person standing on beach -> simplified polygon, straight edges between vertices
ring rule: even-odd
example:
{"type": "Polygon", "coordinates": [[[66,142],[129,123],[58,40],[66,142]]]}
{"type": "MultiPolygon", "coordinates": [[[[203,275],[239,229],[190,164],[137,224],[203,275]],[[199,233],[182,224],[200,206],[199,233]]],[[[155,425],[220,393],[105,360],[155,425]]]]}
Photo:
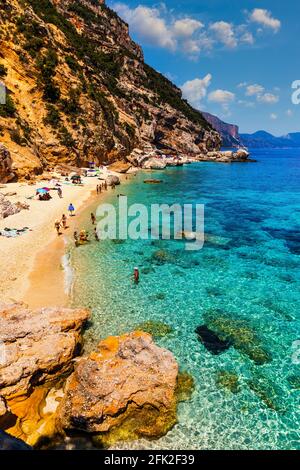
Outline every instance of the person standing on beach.
{"type": "Polygon", "coordinates": [[[68,208],[68,212],[69,211],[71,217],[74,216],[75,209],[72,203],[71,202],[68,208]]]}
{"type": "Polygon", "coordinates": [[[103,193],[102,192],[102,185],[103,184],[99,185],[99,194],[103,193]]]}
{"type": "Polygon", "coordinates": [[[91,220],[93,225],[95,225],[96,221],[96,217],[95,217],[94,213],[91,213],[91,220]]]}
{"type": "Polygon", "coordinates": [[[64,229],[66,230],[67,226],[67,218],[65,214],[64,215],[63,213],[61,222],[64,229]]]}
{"type": "Polygon", "coordinates": [[[97,196],[99,193],[99,185],[97,185],[96,188],[97,196]]]}
{"type": "Polygon", "coordinates": [[[61,224],[59,220],[56,220],[54,225],[57,232],[57,235],[61,235],[60,228],[61,228],[61,224]]]}
{"type": "Polygon", "coordinates": [[[59,198],[62,198],[63,197],[62,192],[62,190],[59,186],[58,189],[57,188],[59,198]]]}
{"type": "Polygon", "coordinates": [[[104,186],[104,188],[107,192],[108,187],[107,182],[105,179],[104,186]]]}

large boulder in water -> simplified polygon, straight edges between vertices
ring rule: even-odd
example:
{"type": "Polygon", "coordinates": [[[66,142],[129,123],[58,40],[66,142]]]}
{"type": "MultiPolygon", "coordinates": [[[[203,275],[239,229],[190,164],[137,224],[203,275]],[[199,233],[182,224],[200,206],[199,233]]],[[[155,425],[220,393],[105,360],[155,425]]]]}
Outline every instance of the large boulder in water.
{"type": "Polygon", "coordinates": [[[245,149],[240,149],[232,155],[236,161],[244,161],[248,160],[249,156],[250,156],[249,152],[245,149]]]}
{"type": "Polygon", "coordinates": [[[107,182],[108,186],[119,185],[120,185],[120,179],[119,177],[114,175],[110,175],[109,177],[108,175],[107,182]]]}
{"type": "Polygon", "coordinates": [[[72,360],[78,352],[81,340],[81,330],[90,313],[84,309],[47,308],[34,310],[29,309],[23,304],[17,303],[15,304],[0,304],[0,396],[7,398],[17,395],[24,395],[29,393],[33,385],[38,385],[54,379],[64,373],[70,372],[73,366],[72,360]]]}
{"type": "Polygon", "coordinates": [[[102,444],[111,444],[119,439],[146,437],[156,438],[165,434],[176,423],[176,387],[178,372],[178,366],[172,353],[155,345],[150,335],[139,331],[117,337],[111,337],[99,343],[98,351],[91,353],[89,357],[81,359],[72,375],[68,379],[66,384],[65,395],[59,407],[58,414],[59,426],[66,430],[79,430],[91,433],[100,433],[98,438],[102,444]]]}

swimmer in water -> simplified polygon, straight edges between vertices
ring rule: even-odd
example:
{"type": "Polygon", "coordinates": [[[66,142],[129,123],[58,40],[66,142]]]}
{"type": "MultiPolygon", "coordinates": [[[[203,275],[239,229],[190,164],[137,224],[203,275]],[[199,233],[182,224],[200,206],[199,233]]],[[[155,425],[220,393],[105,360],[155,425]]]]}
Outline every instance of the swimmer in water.
{"type": "Polygon", "coordinates": [[[136,266],[134,269],[134,280],[135,284],[138,284],[139,282],[139,270],[136,266]]]}

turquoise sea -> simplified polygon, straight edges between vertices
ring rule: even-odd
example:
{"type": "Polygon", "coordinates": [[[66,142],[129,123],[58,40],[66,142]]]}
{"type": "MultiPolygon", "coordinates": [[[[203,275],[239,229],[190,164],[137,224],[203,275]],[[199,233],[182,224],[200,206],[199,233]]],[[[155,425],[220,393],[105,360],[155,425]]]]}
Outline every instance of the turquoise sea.
{"type": "MultiPolygon", "coordinates": [[[[179,362],[181,369],[193,375],[196,385],[192,399],[179,405],[177,425],[163,439],[120,444],[119,448],[192,449],[300,449],[300,368],[295,341],[300,340],[300,150],[257,150],[252,155],[258,163],[231,164],[198,163],[179,168],[170,168],[162,172],[140,173],[107,197],[107,201],[117,205],[119,193],[127,195],[129,204],[137,202],[149,206],[153,203],[200,203],[205,205],[205,230],[209,237],[202,250],[197,252],[184,250],[185,241],[128,240],[120,245],[112,241],[94,242],[87,246],[72,250],[72,263],[76,274],[72,297],[72,304],[91,307],[93,314],[93,322],[86,335],[88,349],[96,340],[132,330],[146,320],[159,321],[172,326],[172,333],[156,340],[158,344],[171,350],[179,362]],[[245,332],[266,354],[266,359],[261,364],[253,359],[247,348],[239,345],[237,336],[232,346],[215,356],[200,342],[195,328],[221,319],[239,329],[237,334],[245,332]],[[133,266],[139,266],[141,273],[140,285],[136,286],[132,281],[133,266]],[[223,386],[220,377],[234,377],[234,386],[231,390],[223,386]],[[145,185],[144,178],[162,178],[163,184],[145,185]],[[165,252],[164,260],[159,263],[155,254],[159,250],[165,252]]],[[[89,209],[83,219],[90,230],[89,209]]]]}

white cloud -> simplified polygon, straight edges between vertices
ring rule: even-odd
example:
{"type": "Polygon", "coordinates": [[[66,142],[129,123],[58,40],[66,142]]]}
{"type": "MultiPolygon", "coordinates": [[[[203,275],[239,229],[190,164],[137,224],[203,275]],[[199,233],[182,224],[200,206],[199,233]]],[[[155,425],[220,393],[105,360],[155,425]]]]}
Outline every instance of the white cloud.
{"type": "Polygon", "coordinates": [[[131,31],[150,44],[173,50],[177,49],[177,42],[170,27],[166,23],[165,19],[161,17],[161,11],[157,8],[151,8],[140,5],[133,9],[122,3],[114,3],[114,8],[119,15],[130,25],[131,31]]]}
{"type": "Polygon", "coordinates": [[[281,24],[280,20],[276,19],[273,17],[271,12],[265,9],[263,9],[255,8],[250,15],[250,19],[251,21],[259,24],[269,28],[273,29],[274,32],[278,32],[281,28],[281,24]]]}
{"type": "Polygon", "coordinates": [[[227,105],[235,99],[235,94],[229,91],[219,89],[212,92],[208,95],[208,101],[218,103],[227,105]]]}
{"type": "Polygon", "coordinates": [[[247,44],[253,45],[255,41],[254,37],[252,33],[248,31],[244,32],[240,38],[240,42],[247,44]]]}
{"type": "Polygon", "coordinates": [[[197,55],[200,53],[201,49],[199,42],[196,40],[190,39],[183,42],[182,47],[185,52],[192,56],[193,55],[197,55]]]}
{"type": "Polygon", "coordinates": [[[211,83],[212,78],[212,74],[207,74],[203,79],[197,78],[193,80],[188,81],[183,84],[181,88],[183,93],[183,97],[188,100],[191,104],[197,108],[201,108],[203,98],[205,98],[207,94],[207,90],[211,83]]]}
{"type": "Polygon", "coordinates": [[[256,96],[262,94],[265,90],[266,89],[262,86],[258,84],[252,84],[254,85],[250,85],[246,86],[246,96],[256,96]]]}
{"type": "Polygon", "coordinates": [[[176,20],[173,26],[174,35],[177,37],[183,37],[187,38],[192,36],[196,31],[203,28],[204,24],[198,21],[191,18],[184,18],[186,19],[176,20]]]}
{"type": "Polygon", "coordinates": [[[244,88],[249,84],[246,82],[242,82],[238,84],[237,87],[238,88],[244,88]]]}
{"type": "Polygon", "coordinates": [[[270,117],[272,120],[277,120],[278,116],[277,114],[273,113],[272,114],[271,112],[270,117]]]}
{"type": "Polygon", "coordinates": [[[238,100],[238,104],[246,107],[247,108],[255,108],[255,103],[250,101],[244,100],[238,100]]]}
{"type": "Polygon", "coordinates": [[[289,108],[286,112],[286,115],[289,117],[293,116],[293,111],[290,109],[289,108]]]}
{"type": "Polygon", "coordinates": [[[213,31],[217,39],[226,46],[230,48],[234,48],[237,47],[238,43],[233,29],[233,25],[227,22],[223,21],[219,21],[214,23],[210,25],[210,30],[213,31]]]}
{"type": "Polygon", "coordinates": [[[261,103],[270,104],[274,104],[278,103],[279,99],[279,96],[275,95],[271,93],[265,93],[262,95],[258,95],[257,97],[257,101],[261,103]]]}
{"type": "Polygon", "coordinates": [[[247,20],[240,24],[236,24],[221,20],[206,25],[198,19],[189,16],[181,17],[172,9],[168,8],[164,3],[159,3],[151,7],[146,5],[140,4],[136,7],[132,7],[121,0],[111,4],[115,11],[129,24],[130,32],[134,34],[139,42],[146,44],[163,48],[173,51],[180,51],[186,54],[189,58],[193,59],[198,58],[200,54],[211,52],[212,48],[225,47],[229,49],[236,49],[238,46],[249,47],[253,45],[259,33],[260,28],[262,32],[267,28],[271,28],[274,32],[278,31],[281,25],[280,21],[272,17],[271,13],[267,10],[255,8],[251,13],[246,11],[247,20]],[[254,28],[253,23],[255,23],[260,27],[254,28]]]}

